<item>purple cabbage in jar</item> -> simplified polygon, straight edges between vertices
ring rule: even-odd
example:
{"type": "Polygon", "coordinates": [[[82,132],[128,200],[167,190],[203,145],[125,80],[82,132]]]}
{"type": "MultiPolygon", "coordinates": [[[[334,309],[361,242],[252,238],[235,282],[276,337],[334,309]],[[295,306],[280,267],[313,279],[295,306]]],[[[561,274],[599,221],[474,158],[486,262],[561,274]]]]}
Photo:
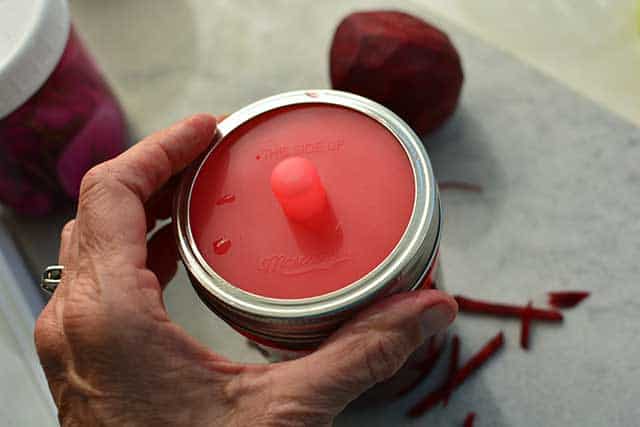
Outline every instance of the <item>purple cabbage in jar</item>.
{"type": "Polygon", "coordinates": [[[71,203],[77,199],[82,177],[92,166],[114,157],[126,149],[127,143],[126,123],[121,108],[72,27],[61,59],[43,86],[22,105],[0,121],[0,202],[12,208],[18,213],[30,215],[46,215],[61,205],[71,203]]]}

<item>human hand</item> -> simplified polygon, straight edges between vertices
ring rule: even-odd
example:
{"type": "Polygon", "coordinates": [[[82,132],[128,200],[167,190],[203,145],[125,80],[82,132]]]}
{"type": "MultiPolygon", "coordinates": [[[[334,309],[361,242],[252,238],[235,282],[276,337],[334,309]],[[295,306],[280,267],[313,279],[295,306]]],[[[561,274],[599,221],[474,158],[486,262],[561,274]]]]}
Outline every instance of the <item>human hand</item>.
{"type": "Polygon", "coordinates": [[[350,402],[373,385],[390,377],[425,339],[445,329],[455,316],[456,303],[445,294],[437,291],[419,291],[390,297],[363,312],[337,332],[317,351],[297,360],[267,365],[248,365],[231,362],[200,344],[169,319],[163,303],[162,290],[176,272],[177,252],[171,229],[164,227],[148,239],[147,234],[157,218],[169,218],[173,178],[209,146],[216,129],[215,119],[207,115],[196,115],[145,139],[118,157],[93,168],[83,179],[76,219],[69,222],[62,231],[59,261],[65,268],[61,283],[38,319],[35,332],[36,346],[63,426],[95,425],[116,426],[212,426],[326,426],[350,402]]]}

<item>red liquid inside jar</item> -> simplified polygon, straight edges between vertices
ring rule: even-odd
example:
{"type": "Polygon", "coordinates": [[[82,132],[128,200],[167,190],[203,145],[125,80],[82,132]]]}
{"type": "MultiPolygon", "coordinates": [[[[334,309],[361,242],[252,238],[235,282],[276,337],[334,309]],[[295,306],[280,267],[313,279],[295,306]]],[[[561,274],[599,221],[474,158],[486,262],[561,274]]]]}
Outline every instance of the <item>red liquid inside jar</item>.
{"type": "Polygon", "coordinates": [[[46,214],[53,210],[57,205],[77,198],[82,177],[92,166],[115,156],[126,148],[127,142],[125,118],[117,102],[93,61],[72,28],[63,54],[56,67],[41,88],[18,108],[0,120],[0,201],[20,213],[35,215],[46,214]]]}
{"type": "MultiPolygon", "coordinates": [[[[359,112],[335,105],[307,104],[276,109],[251,120],[229,134],[203,164],[194,183],[190,205],[190,227],[199,251],[209,265],[223,278],[234,286],[258,296],[283,299],[298,299],[318,296],[339,290],[365,276],[382,262],[398,244],[410,219],[414,203],[414,176],[406,153],[393,134],[376,121],[359,112]],[[273,183],[274,171],[285,158],[305,159],[303,177],[314,180],[311,196],[324,192],[328,206],[311,197],[299,205],[302,209],[319,207],[323,212],[310,214],[314,219],[304,222],[305,211],[300,216],[290,211],[291,204],[276,194],[279,181],[286,187],[286,176],[273,183]]],[[[292,192],[298,191],[295,183],[290,186],[292,192]]],[[[295,165],[288,173],[296,174],[295,165]]]]}

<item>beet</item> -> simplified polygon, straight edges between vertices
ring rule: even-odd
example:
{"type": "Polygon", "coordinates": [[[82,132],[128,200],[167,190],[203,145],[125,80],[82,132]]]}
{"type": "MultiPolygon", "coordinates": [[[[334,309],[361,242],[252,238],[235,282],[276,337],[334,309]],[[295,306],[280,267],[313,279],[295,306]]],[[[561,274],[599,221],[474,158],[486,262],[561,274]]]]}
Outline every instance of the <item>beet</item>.
{"type": "Polygon", "coordinates": [[[0,201],[20,213],[30,215],[43,215],[49,213],[61,204],[70,203],[77,199],[81,178],[91,167],[115,156],[127,148],[126,124],[122,111],[106,83],[79,39],[72,29],[61,59],[43,86],[22,105],[0,121],[0,201]]]}
{"type": "Polygon", "coordinates": [[[330,74],[333,88],[358,94],[383,104],[401,117],[420,135],[424,135],[441,125],[455,111],[463,81],[463,72],[458,52],[444,32],[418,18],[405,13],[393,11],[370,11],[354,13],[344,18],[335,32],[330,53],[330,74]]]}

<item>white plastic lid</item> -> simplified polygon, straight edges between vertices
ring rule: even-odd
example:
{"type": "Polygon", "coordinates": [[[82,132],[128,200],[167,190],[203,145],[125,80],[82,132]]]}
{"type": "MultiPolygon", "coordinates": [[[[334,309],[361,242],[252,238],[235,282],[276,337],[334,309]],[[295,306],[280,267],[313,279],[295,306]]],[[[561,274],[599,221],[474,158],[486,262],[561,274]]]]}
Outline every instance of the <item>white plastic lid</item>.
{"type": "Polygon", "coordinates": [[[67,42],[70,24],[69,10],[66,0],[0,0],[0,119],[19,107],[35,93],[47,79],[57,64],[62,55],[67,42]]]}

